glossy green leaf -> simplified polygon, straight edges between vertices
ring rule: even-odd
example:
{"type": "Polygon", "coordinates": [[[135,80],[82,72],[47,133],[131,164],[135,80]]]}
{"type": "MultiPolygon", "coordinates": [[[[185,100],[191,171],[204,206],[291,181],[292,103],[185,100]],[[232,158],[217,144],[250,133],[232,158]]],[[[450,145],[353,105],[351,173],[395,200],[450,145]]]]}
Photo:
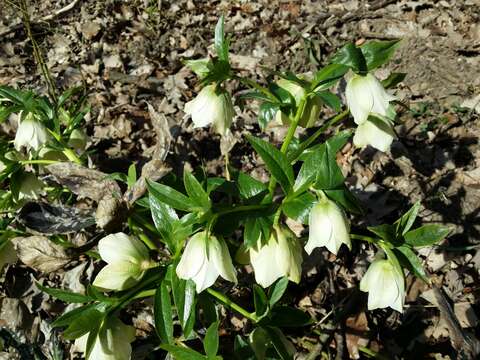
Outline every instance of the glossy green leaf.
{"type": "Polygon", "coordinates": [[[368,69],[371,70],[376,68],[388,62],[389,61],[400,44],[399,40],[390,40],[388,41],[369,41],[364,44],[360,47],[362,53],[365,59],[368,69]]]}
{"type": "Polygon", "coordinates": [[[265,328],[269,335],[271,341],[281,360],[292,360],[295,350],[292,344],[288,340],[280,329],[272,326],[265,327],[265,328]]]}
{"type": "Polygon", "coordinates": [[[341,110],[342,105],[341,101],[339,97],[333,93],[327,90],[323,90],[325,91],[318,91],[316,92],[317,96],[319,96],[326,105],[332,109],[337,112],[340,112],[341,110]]]}
{"type": "Polygon", "coordinates": [[[171,207],[166,204],[162,202],[156,197],[150,193],[149,198],[149,203],[153,221],[155,226],[162,236],[163,239],[170,249],[171,250],[175,250],[174,224],[178,221],[178,217],[175,211],[171,207]]]}
{"type": "Polygon", "coordinates": [[[255,313],[258,318],[261,318],[265,316],[268,312],[269,306],[269,302],[267,297],[264,291],[259,285],[255,284],[253,285],[254,301],[255,313]]]}
{"type": "Polygon", "coordinates": [[[272,102],[265,102],[260,105],[260,106],[258,114],[258,121],[259,125],[262,130],[265,130],[269,122],[273,120],[275,117],[277,112],[280,108],[279,105],[271,103],[272,102]]]}
{"type": "Polygon", "coordinates": [[[315,73],[314,78],[311,84],[311,90],[316,92],[330,88],[333,84],[339,80],[348,71],[348,67],[344,65],[340,64],[329,64],[315,73]]]}
{"type": "Polygon", "coordinates": [[[415,229],[408,232],[404,235],[405,242],[410,245],[414,247],[420,247],[432,245],[437,243],[441,241],[450,233],[450,229],[444,226],[433,224],[428,224],[415,229]]]}
{"type": "Polygon", "coordinates": [[[365,73],[367,70],[367,65],[366,60],[363,53],[361,49],[356,46],[352,43],[348,43],[340,49],[337,52],[331,59],[330,62],[333,64],[339,64],[344,65],[348,67],[357,72],[365,73]]]}
{"type": "Polygon", "coordinates": [[[184,169],[184,183],[185,189],[190,199],[194,202],[196,206],[201,208],[205,211],[209,209],[211,205],[211,203],[208,195],[198,180],[188,171],[184,169]]]}
{"type": "Polygon", "coordinates": [[[70,324],[64,332],[63,335],[65,339],[72,340],[80,337],[84,335],[89,332],[96,327],[99,327],[103,320],[105,314],[100,311],[96,307],[92,307],[83,310],[80,315],[75,318],[70,324]]]}
{"type": "Polygon", "coordinates": [[[308,224],[308,220],[309,214],[311,209],[318,200],[317,197],[310,192],[304,192],[304,193],[289,200],[283,203],[282,208],[285,215],[291,218],[304,224],[308,224]]]}
{"type": "Polygon", "coordinates": [[[65,290],[45,287],[38,283],[35,283],[37,287],[44,292],[60,300],[69,303],[86,303],[93,300],[93,299],[86,295],[80,294],[65,290]]]}
{"type": "Polygon", "coordinates": [[[222,15],[219,19],[215,28],[215,37],[214,42],[217,55],[219,59],[228,62],[229,54],[229,40],[225,38],[224,29],[224,16],[222,15]]]}
{"type": "Polygon", "coordinates": [[[261,181],[257,180],[243,172],[239,171],[236,177],[236,185],[238,188],[240,195],[245,199],[249,199],[267,190],[267,186],[263,183],[261,181]]]}
{"type": "Polygon", "coordinates": [[[76,318],[80,317],[84,311],[88,311],[93,308],[97,308],[96,304],[90,304],[88,305],[84,305],[74,309],[56,318],[54,322],[50,325],[53,327],[62,327],[67,326],[74,322],[76,318]]]}
{"type": "Polygon", "coordinates": [[[193,325],[195,313],[195,284],[191,281],[180,279],[176,275],[175,271],[171,271],[171,280],[173,297],[179,321],[184,331],[184,336],[188,339],[193,329],[193,325]]]}
{"type": "Polygon", "coordinates": [[[369,231],[370,231],[381,238],[382,239],[390,243],[394,244],[396,240],[395,226],[388,224],[382,224],[380,225],[367,227],[369,231]]]}
{"type": "Polygon", "coordinates": [[[212,323],[207,330],[203,343],[205,352],[207,356],[209,359],[213,359],[217,353],[219,345],[219,344],[218,328],[219,324],[217,320],[216,322],[212,323]]]}
{"type": "Polygon", "coordinates": [[[430,281],[420,260],[416,254],[412,250],[409,246],[404,245],[399,247],[395,248],[396,254],[401,264],[402,264],[408,269],[413,272],[416,276],[423,280],[424,282],[429,283],[430,281]]]}
{"type": "Polygon", "coordinates": [[[288,286],[289,281],[287,277],[282,277],[282,278],[275,282],[275,283],[270,289],[269,294],[269,304],[271,308],[281,299],[286,290],[288,286]]]}
{"type": "Polygon", "coordinates": [[[155,197],[157,201],[162,202],[176,209],[189,212],[197,206],[193,201],[183,194],[172,188],[166,185],[154,182],[148,181],[147,179],[147,184],[150,196],[155,197]]]}
{"type": "Polygon", "coordinates": [[[300,327],[309,325],[312,323],[312,319],[308,314],[301,310],[296,308],[285,306],[278,306],[272,310],[271,317],[269,324],[273,326],[284,327],[300,327]]]}
{"type": "Polygon", "coordinates": [[[340,189],[324,190],[325,194],[331,199],[342,206],[343,208],[352,213],[357,214],[362,214],[363,210],[360,203],[353,193],[345,186],[341,186],[340,189]]]}
{"type": "Polygon", "coordinates": [[[244,241],[245,245],[247,248],[256,247],[259,239],[260,239],[262,235],[262,231],[260,222],[255,218],[249,218],[245,221],[244,230],[244,241]]]}
{"type": "Polygon", "coordinates": [[[402,73],[392,72],[387,78],[381,81],[382,85],[385,89],[389,89],[393,88],[398,85],[398,84],[404,80],[407,74],[406,73],[402,73]]]}
{"type": "Polygon", "coordinates": [[[417,201],[412,207],[395,222],[396,230],[397,234],[405,235],[411,228],[413,225],[420,209],[420,201],[417,201]]]}
{"type": "Polygon", "coordinates": [[[324,151],[321,151],[319,156],[320,160],[318,164],[318,171],[315,186],[318,189],[324,190],[329,189],[334,189],[342,186],[344,181],[344,177],[336,161],[336,153],[328,141],[325,144],[324,151]]]}
{"type": "Polygon", "coordinates": [[[170,294],[165,280],[163,280],[160,286],[157,288],[154,299],[154,313],[155,327],[157,334],[163,343],[173,344],[173,314],[172,310],[170,294]]]}
{"type": "Polygon", "coordinates": [[[198,352],[186,347],[168,344],[164,344],[160,345],[160,349],[161,348],[169,353],[173,355],[174,359],[179,360],[203,360],[207,359],[207,357],[198,352]]]}
{"type": "Polygon", "coordinates": [[[294,177],[293,170],[285,155],[277,149],[271,144],[258,138],[248,135],[247,138],[250,143],[263,160],[267,168],[275,179],[280,183],[285,193],[289,192],[293,183],[294,177]]]}

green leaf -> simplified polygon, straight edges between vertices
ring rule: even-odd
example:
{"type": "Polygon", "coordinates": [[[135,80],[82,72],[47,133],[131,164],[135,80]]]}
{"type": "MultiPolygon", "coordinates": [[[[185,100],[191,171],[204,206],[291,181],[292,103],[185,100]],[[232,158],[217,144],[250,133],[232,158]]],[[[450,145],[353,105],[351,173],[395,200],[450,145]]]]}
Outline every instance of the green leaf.
{"type": "Polygon", "coordinates": [[[282,278],[275,282],[275,284],[271,287],[269,292],[270,294],[269,304],[271,308],[281,299],[286,290],[288,286],[289,281],[287,277],[282,277],[282,278]]]}
{"type": "Polygon", "coordinates": [[[381,238],[382,239],[390,243],[394,244],[396,241],[396,237],[395,228],[393,225],[387,224],[382,224],[380,225],[367,227],[369,231],[370,231],[381,238]]]}
{"type": "Polygon", "coordinates": [[[249,199],[267,190],[267,186],[263,183],[261,181],[257,180],[243,172],[239,171],[236,177],[236,185],[238,189],[241,196],[245,199],[249,199]]]}
{"type": "Polygon", "coordinates": [[[97,336],[99,332],[102,325],[103,324],[98,324],[89,331],[85,350],[85,359],[88,360],[93,360],[95,359],[90,359],[90,356],[96,341],[97,340],[97,336]]]}
{"type": "Polygon", "coordinates": [[[248,134],[247,139],[263,160],[267,168],[275,179],[280,183],[285,193],[289,192],[293,183],[293,170],[285,155],[277,149],[272,144],[248,134]]]}
{"type": "Polygon", "coordinates": [[[222,15],[219,19],[215,28],[215,38],[214,42],[217,55],[220,60],[228,62],[229,56],[229,40],[225,39],[224,32],[224,16],[222,15]]]}
{"type": "Polygon", "coordinates": [[[360,47],[362,53],[365,58],[366,63],[369,71],[370,70],[374,69],[384,64],[389,61],[400,44],[400,40],[393,40],[389,41],[369,41],[360,47]]]}
{"type": "Polygon", "coordinates": [[[318,170],[316,182],[315,187],[322,190],[339,188],[339,186],[343,185],[344,179],[343,175],[336,161],[336,151],[332,147],[328,141],[325,144],[324,151],[320,151],[319,156],[318,170]]]}
{"type": "Polygon", "coordinates": [[[135,183],[137,179],[136,165],[133,163],[129,166],[128,171],[127,182],[128,188],[131,188],[135,183]]]}
{"type": "Polygon", "coordinates": [[[175,251],[176,240],[174,235],[174,226],[178,221],[178,217],[174,210],[169,206],[162,202],[156,197],[151,193],[149,195],[149,201],[152,218],[156,228],[161,234],[163,239],[171,251],[175,251]]]}
{"type": "Polygon", "coordinates": [[[45,287],[38,283],[35,283],[37,287],[44,292],[60,300],[69,303],[84,303],[89,302],[93,300],[92,298],[86,295],[81,294],[59,289],[45,287]]]}
{"type": "Polygon", "coordinates": [[[257,218],[249,218],[245,221],[244,230],[244,242],[246,247],[249,248],[256,247],[259,239],[261,238],[262,234],[261,225],[259,221],[257,221],[257,218]]]}
{"type": "Polygon", "coordinates": [[[208,358],[198,352],[186,347],[167,344],[163,344],[159,346],[164,350],[168,351],[177,360],[204,360],[208,358]]]}
{"type": "Polygon", "coordinates": [[[267,315],[269,308],[269,302],[266,295],[264,291],[259,285],[255,284],[254,284],[253,288],[255,313],[258,319],[260,319],[267,315]]]}
{"type": "Polygon", "coordinates": [[[437,243],[441,241],[450,233],[450,229],[446,227],[440,225],[432,224],[428,224],[415,229],[408,232],[404,235],[405,242],[410,245],[414,247],[420,247],[432,245],[437,243]]]}
{"type": "Polygon", "coordinates": [[[208,358],[210,359],[214,358],[217,353],[219,344],[218,327],[219,324],[217,320],[216,322],[212,323],[207,330],[203,343],[205,352],[208,358]]]}
{"type": "Polygon", "coordinates": [[[302,222],[303,224],[307,224],[309,215],[311,209],[318,200],[316,196],[309,192],[305,192],[299,196],[297,196],[284,202],[282,206],[282,210],[284,214],[293,219],[302,222]]]}
{"type": "Polygon", "coordinates": [[[178,318],[183,329],[185,338],[188,338],[193,329],[193,325],[195,313],[195,284],[191,281],[184,280],[178,278],[174,270],[171,273],[171,280],[173,297],[178,316],[178,318]]]}
{"type": "Polygon", "coordinates": [[[329,190],[323,190],[328,197],[336,202],[350,212],[356,214],[362,214],[363,210],[360,203],[353,193],[345,186],[344,186],[339,189],[329,190]]]}
{"type": "Polygon", "coordinates": [[[170,295],[166,284],[166,280],[162,280],[160,287],[158,287],[155,293],[154,304],[154,316],[156,332],[163,343],[173,344],[173,315],[172,311],[170,295]]]}
{"type": "Polygon", "coordinates": [[[407,74],[405,73],[401,73],[393,72],[385,79],[381,81],[382,85],[385,89],[389,89],[393,88],[397,85],[404,80],[407,74]]]}
{"type": "Polygon", "coordinates": [[[294,350],[293,345],[290,343],[283,333],[279,328],[269,326],[264,328],[268,333],[274,347],[278,354],[282,360],[293,360],[294,350]]]}
{"type": "Polygon", "coordinates": [[[272,310],[272,316],[269,324],[274,326],[283,327],[300,327],[309,325],[312,323],[312,319],[308,314],[301,310],[296,308],[285,306],[279,306],[272,310]]]}
{"type": "Polygon", "coordinates": [[[188,212],[195,208],[195,204],[186,196],[174,189],[168,186],[147,180],[147,184],[150,195],[157,199],[157,201],[162,202],[176,209],[188,212]]]}
{"type": "Polygon", "coordinates": [[[258,114],[258,121],[259,125],[262,130],[265,130],[268,124],[271,120],[275,118],[276,114],[280,109],[279,105],[269,102],[265,102],[260,105],[260,106],[258,114]]]}
{"type": "Polygon", "coordinates": [[[330,88],[333,84],[339,80],[347,72],[349,68],[347,66],[340,64],[329,64],[315,73],[314,78],[311,85],[311,90],[315,92],[330,88]]]}
{"type": "Polygon", "coordinates": [[[208,195],[196,178],[188,171],[184,170],[184,183],[185,189],[191,200],[199,207],[206,211],[210,208],[211,202],[208,195]]]}
{"type": "Polygon", "coordinates": [[[409,246],[404,245],[394,249],[399,260],[401,264],[402,264],[408,269],[414,273],[414,274],[425,282],[430,284],[430,281],[418,256],[415,254],[409,246]]]}
{"type": "Polygon", "coordinates": [[[207,58],[203,58],[205,59],[187,60],[184,61],[185,65],[189,67],[195,74],[201,78],[202,78],[206,77],[211,69],[212,65],[209,59],[207,58]]]}
{"type": "Polygon", "coordinates": [[[359,48],[352,43],[348,43],[340,49],[337,52],[332,58],[330,62],[334,64],[341,64],[346,66],[350,68],[356,72],[365,73],[367,72],[367,65],[365,57],[360,48],[359,48]]]}
{"type": "Polygon", "coordinates": [[[89,332],[93,329],[100,326],[100,325],[104,319],[105,313],[101,312],[95,307],[91,307],[83,310],[70,324],[63,334],[64,338],[69,340],[73,340],[80,337],[89,332]]]}
{"type": "Polygon", "coordinates": [[[77,318],[81,316],[83,312],[87,311],[92,308],[96,308],[99,307],[95,304],[91,304],[87,305],[84,305],[74,309],[66,313],[55,319],[55,321],[50,325],[53,327],[62,327],[67,326],[74,322],[76,318],[77,318]]]}
{"type": "Polygon", "coordinates": [[[316,92],[317,96],[319,96],[326,105],[332,109],[337,112],[340,112],[341,110],[342,105],[341,101],[338,96],[331,92],[327,90],[323,90],[325,91],[318,91],[316,92]]]}
{"type": "Polygon", "coordinates": [[[394,223],[395,226],[396,224],[396,230],[397,234],[405,235],[410,229],[413,225],[420,209],[420,201],[417,201],[411,208],[394,223]]]}

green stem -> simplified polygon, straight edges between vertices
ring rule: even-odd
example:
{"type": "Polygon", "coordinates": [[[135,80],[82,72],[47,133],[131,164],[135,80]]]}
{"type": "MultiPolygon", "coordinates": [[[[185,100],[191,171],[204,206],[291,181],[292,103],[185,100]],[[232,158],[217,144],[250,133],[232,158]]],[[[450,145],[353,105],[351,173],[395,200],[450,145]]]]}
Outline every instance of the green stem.
{"type": "Polygon", "coordinates": [[[69,148],[64,148],[62,151],[67,158],[71,161],[78,164],[82,165],[82,161],[81,160],[73,150],[69,148]]]}
{"type": "Polygon", "coordinates": [[[19,161],[21,165],[36,164],[53,164],[58,163],[61,161],[53,160],[46,160],[41,159],[37,160],[27,160],[19,161]]]}
{"type": "Polygon", "coordinates": [[[301,143],[299,147],[289,158],[290,161],[294,162],[303,152],[306,149],[324,132],[331,126],[344,119],[349,113],[348,109],[335,116],[329,120],[324,124],[313,134],[306,140],[301,143]]]}
{"type": "Polygon", "coordinates": [[[210,288],[208,288],[207,291],[210,295],[214,297],[219,301],[226,306],[239,313],[248,319],[256,323],[257,319],[257,318],[255,314],[249,312],[245,309],[231,300],[225,295],[210,288]]]}

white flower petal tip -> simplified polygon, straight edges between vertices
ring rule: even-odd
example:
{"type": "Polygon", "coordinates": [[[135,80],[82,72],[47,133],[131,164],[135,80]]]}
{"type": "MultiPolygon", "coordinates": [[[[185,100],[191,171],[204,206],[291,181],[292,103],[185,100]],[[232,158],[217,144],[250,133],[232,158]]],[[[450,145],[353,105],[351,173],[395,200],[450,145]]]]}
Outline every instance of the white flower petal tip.
{"type": "Polygon", "coordinates": [[[392,124],[388,120],[384,120],[377,118],[369,118],[368,120],[357,127],[354,135],[353,142],[356,147],[363,148],[369,145],[383,152],[388,152],[395,137],[392,124]]]}
{"type": "Polygon", "coordinates": [[[188,242],[185,248],[180,261],[176,269],[177,276],[182,279],[186,280],[190,279],[195,283],[197,294],[213,285],[219,276],[230,282],[237,283],[236,272],[227,246],[223,239],[210,235],[203,231],[192,236],[188,242]]]}
{"type": "Polygon", "coordinates": [[[366,122],[371,115],[383,118],[388,118],[390,115],[389,106],[391,101],[395,100],[396,98],[386,92],[379,80],[370,73],[364,76],[354,75],[348,82],[346,88],[346,98],[348,106],[356,124],[360,125],[366,122]]]}
{"type": "Polygon", "coordinates": [[[351,242],[349,234],[349,222],[345,215],[344,211],[332,201],[326,198],[324,198],[314,205],[309,216],[309,238],[305,247],[305,251],[310,255],[315,248],[325,246],[328,250],[336,255],[343,243],[351,250],[351,242]]]}
{"type": "Polygon", "coordinates": [[[262,245],[259,240],[256,248],[250,248],[249,253],[252,266],[254,270],[255,278],[256,282],[265,288],[270,286],[278,279],[285,276],[295,283],[299,283],[301,276],[302,250],[300,245],[294,234],[285,228],[276,227],[272,232],[270,238],[266,244],[262,245]]]}
{"type": "Polygon", "coordinates": [[[186,103],[184,108],[185,113],[191,116],[195,127],[203,127],[211,124],[220,135],[225,135],[232,123],[234,115],[235,114],[231,98],[228,92],[215,84],[211,84],[204,87],[197,96],[196,98],[186,103]]]}
{"type": "Polygon", "coordinates": [[[23,147],[37,151],[48,141],[49,137],[48,131],[44,125],[40,121],[36,119],[34,113],[28,113],[24,119],[20,121],[17,129],[16,134],[14,141],[14,146],[17,151],[20,151],[22,147],[23,147]]]}
{"type": "MultiPolygon", "coordinates": [[[[96,337],[90,354],[89,359],[94,360],[130,360],[132,351],[131,342],[135,341],[135,328],[132,326],[126,325],[117,318],[113,317],[106,320],[106,321],[101,327],[96,337]]],[[[89,335],[88,333],[76,339],[74,345],[74,351],[85,353],[86,349],[87,341],[89,335]]]]}
{"type": "Polygon", "coordinates": [[[405,298],[405,287],[403,271],[391,261],[387,259],[380,260],[376,260],[371,264],[360,283],[360,290],[368,293],[368,309],[371,310],[379,308],[385,308],[390,307],[397,311],[402,312],[405,298]]]}
{"type": "Polygon", "coordinates": [[[116,233],[107,236],[100,240],[98,245],[100,256],[108,265],[103,268],[96,277],[93,284],[105,291],[118,290],[125,290],[135,285],[143,276],[146,270],[152,266],[148,251],[144,244],[139,240],[122,233],[116,233]]]}

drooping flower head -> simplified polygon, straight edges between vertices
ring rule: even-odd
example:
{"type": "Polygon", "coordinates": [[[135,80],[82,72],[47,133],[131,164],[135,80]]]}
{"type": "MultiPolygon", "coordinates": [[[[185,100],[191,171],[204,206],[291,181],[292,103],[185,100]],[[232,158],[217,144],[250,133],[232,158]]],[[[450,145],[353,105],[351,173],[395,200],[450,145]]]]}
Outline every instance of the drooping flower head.
{"type": "Polygon", "coordinates": [[[211,124],[214,127],[215,131],[222,135],[225,135],[232,123],[234,115],[234,110],[230,94],[224,89],[222,87],[215,84],[211,84],[204,87],[197,96],[196,98],[190,101],[185,104],[185,113],[191,116],[195,127],[203,127],[211,124]]]}
{"type": "Polygon", "coordinates": [[[349,248],[351,248],[351,243],[349,233],[349,222],[345,215],[344,211],[324,195],[321,200],[314,205],[310,212],[309,219],[309,238],[304,250],[310,255],[314,248],[324,246],[332,253],[336,254],[343,243],[349,248]]]}
{"type": "Polygon", "coordinates": [[[196,285],[196,290],[198,294],[205,289],[213,285],[219,275],[226,280],[236,283],[237,281],[235,269],[234,269],[230,254],[224,240],[206,232],[206,230],[193,235],[188,242],[185,248],[180,261],[176,269],[177,276],[182,279],[192,279],[196,285]]]}
{"type": "Polygon", "coordinates": [[[49,137],[48,132],[46,128],[36,116],[32,113],[28,113],[23,120],[20,120],[21,116],[19,118],[19,123],[14,141],[14,145],[17,151],[20,151],[22,147],[26,147],[28,149],[32,149],[37,151],[48,141],[49,137]]]}
{"type": "Polygon", "coordinates": [[[367,271],[361,280],[360,285],[360,290],[368,293],[368,310],[390,307],[395,310],[402,312],[405,296],[404,274],[400,266],[389,259],[377,259],[369,267],[367,271]]]}
{"type": "Polygon", "coordinates": [[[98,246],[100,256],[107,264],[98,274],[92,284],[106,291],[117,290],[125,290],[137,284],[144,274],[152,265],[148,251],[145,245],[139,240],[122,233],[115,233],[107,236],[100,240],[98,246]]]}
{"type": "MultiPolygon", "coordinates": [[[[130,360],[132,351],[131,342],[135,341],[135,328],[132,326],[126,325],[116,317],[108,317],[102,325],[95,339],[89,358],[89,360],[130,360]]],[[[88,333],[75,340],[75,350],[81,352],[85,353],[86,350],[89,333],[88,333]]]]}
{"type": "Polygon", "coordinates": [[[265,288],[273,284],[279,278],[286,276],[293,282],[298,283],[301,277],[302,250],[298,240],[292,232],[286,228],[278,226],[274,228],[267,243],[263,245],[259,241],[256,248],[249,248],[250,260],[254,270],[255,278],[256,282],[265,288]]]}

